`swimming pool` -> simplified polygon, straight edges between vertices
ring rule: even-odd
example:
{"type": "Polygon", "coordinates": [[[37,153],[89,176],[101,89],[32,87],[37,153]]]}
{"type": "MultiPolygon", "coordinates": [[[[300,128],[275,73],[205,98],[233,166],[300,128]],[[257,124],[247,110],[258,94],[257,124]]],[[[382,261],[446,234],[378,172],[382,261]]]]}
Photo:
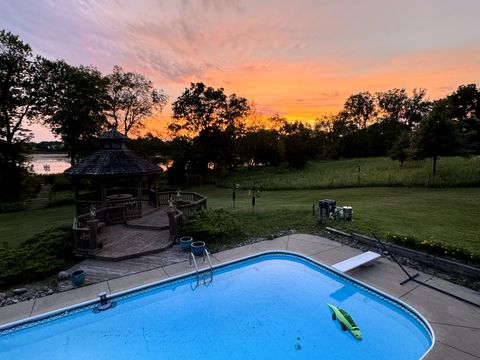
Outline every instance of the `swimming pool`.
{"type": "Polygon", "coordinates": [[[261,254],[215,268],[212,283],[195,288],[197,281],[194,274],[119,295],[115,299],[117,306],[104,312],[94,313],[95,303],[59,313],[39,320],[0,330],[0,358],[13,360],[26,358],[45,359],[271,359],[419,359],[431,349],[434,339],[433,332],[427,322],[412,308],[369,287],[300,255],[284,252],[272,252],[261,254]],[[327,303],[340,307],[348,312],[362,331],[363,340],[356,340],[349,331],[342,331],[339,321],[334,321],[327,303]]]}

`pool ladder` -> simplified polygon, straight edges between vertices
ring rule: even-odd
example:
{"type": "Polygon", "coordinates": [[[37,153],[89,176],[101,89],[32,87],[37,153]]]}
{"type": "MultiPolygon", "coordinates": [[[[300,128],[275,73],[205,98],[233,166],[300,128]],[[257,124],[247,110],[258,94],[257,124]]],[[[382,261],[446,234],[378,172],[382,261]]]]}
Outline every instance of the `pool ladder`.
{"type": "Polygon", "coordinates": [[[190,261],[190,266],[191,268],[192,264],[195,266],[196,272],[197,282],[195,288],[199,286],[200,285],[200,281],[203,280],[203,285],[207,285],[213,281],[213,268],[209,254],[208,250],[204,248],[203,255],[203,263],[207,263],[208,260],[209,269],[206,271],[200,272],[198,267],[197,264],[195,256],[192,251],[191,253],[190,251],[189,263],[190,261]],[[208,272],[210,276],[210,278],[208,282],[207,281],[207,277],[201,275],[205,274],[208,272]]]}

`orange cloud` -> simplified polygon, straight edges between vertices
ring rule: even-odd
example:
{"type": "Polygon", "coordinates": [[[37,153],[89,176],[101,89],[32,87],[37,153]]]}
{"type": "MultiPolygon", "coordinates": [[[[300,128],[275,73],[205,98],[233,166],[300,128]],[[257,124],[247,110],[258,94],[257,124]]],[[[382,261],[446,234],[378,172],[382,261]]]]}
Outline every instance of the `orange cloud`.
{"type": "MultiPolygon", "coordinates": [[[[211,86],[224,87],[226,93],[235,93],[255,102],[258,112],[269,114],[279,114],[290,120],[312,121],[321,114],[327,112],[335,112],[341,109],[348,96],[361,91],[377,92],[395,88],[405,88],[410,92],[415,88],[426,88],[428,98],[433,99],[443,97],[454,91],[460,84],[480,83],[480,48],[472,49],[466,48],[453,51],[435,51],[414,53],[371,62],[363,61],[350,61],[341,60],[297,62],[275,61],[259,61],[240,66],[221,70],[213,67],[206,69],[201,76],[189,76],[184,78],[185,85],[180,92],[191,82],[202,81],[211,86]]],[[[168,122],[169,108],[162,118],[168,122]]]]}

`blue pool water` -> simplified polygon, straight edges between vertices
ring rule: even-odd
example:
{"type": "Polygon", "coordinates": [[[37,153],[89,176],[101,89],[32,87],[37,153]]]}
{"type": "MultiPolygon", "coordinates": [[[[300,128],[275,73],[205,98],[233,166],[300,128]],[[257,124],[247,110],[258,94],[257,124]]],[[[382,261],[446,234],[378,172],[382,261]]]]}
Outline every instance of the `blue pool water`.
{"type": "Polygon", "coordinates": [[[427,324],[412,310],[389,298],[302,257],[283,253],[273,253],[252,258],[214,270],[213,283],[195,288],[196,278],[191,276],[151,287],[118,297],[115,308],[96,314],[92,312],[94,305],[88,306],[36,322],[0,331],[0,359],[197,359],[403,359],[419,359],[431,348],[433,336],[427,324]],[[358,341],[347,331],[342,331],[338,322],[333,320],[327,302],[347,310],[362,331],[363,341],[358,341]]]}

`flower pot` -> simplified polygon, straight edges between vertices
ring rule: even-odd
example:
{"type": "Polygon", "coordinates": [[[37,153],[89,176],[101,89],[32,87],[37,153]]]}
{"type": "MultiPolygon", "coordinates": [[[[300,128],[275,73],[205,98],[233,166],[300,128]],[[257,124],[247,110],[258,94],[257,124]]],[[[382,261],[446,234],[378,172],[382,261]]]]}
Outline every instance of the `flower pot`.
{"type": "Polygon", "coordinates": [[[200,256],[203,254],[205,247],[205,243],[201,241],[196,241],[191,244],[191,251],[194,255],[199,256],[200,256]]]}
{"type": "Polygon", "coordinates": [[[185,236],[187,237],[181,237],[179,241],[180,241],[180,246],[183,251],[188,251],[191,249],[191,245],[193,241],[193,238],[191,237],[185,236]]]}
{"type": "Polygon", "coordinates": [[[85,270],[80,270],[82,269],[74,271],[70,274],[70,279],[73,284],[73,285],[78,286],[82,285],[84,283],[85,279],[85,274],[86,276],[85,270]]]}

